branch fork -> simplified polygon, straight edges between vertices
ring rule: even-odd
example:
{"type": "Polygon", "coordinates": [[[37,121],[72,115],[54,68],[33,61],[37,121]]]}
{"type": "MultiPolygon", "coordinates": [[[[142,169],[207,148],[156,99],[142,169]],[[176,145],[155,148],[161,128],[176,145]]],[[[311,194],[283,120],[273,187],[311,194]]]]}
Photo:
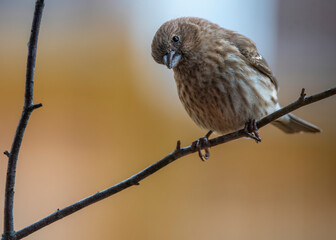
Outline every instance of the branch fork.
{"type": "Polygon", "coordinates": [[[25,130],[27,126],[32,111],[42,106],[42,104],[33,104],[34,76],[38,38],[40,26],[44,4],[44,0],[37,0],[35,5],[35,9],[28,49],[25,94],[24,101],[24,105],[19,123],[15,134],[10,153],[7,151],[3,152],[8,158],[8,165],[6,179],[5,204],[4,209],[4,231],[2,239],[7,240],[17,239],[17,235],[14,229],[14,218],[13,214],[14,200],[14,192],[16,172],[16,167],[20,149],[22,142],[25,130]]]}
{"type": "MultiPolygon", "coordinates": [[[[18,231],[14,231],[13,209],[14,199],[14,191],[16,171],[16,167],[18,156],[25,130],[27,126],[30,115],[35,109],[40,108],[43,104],[33,104],[34,74],[38,37],[41,19],[44,6],[44,0],[37,0],[36,3],[30,39],[28,46],[28,54],[24,108],[17,129],[10,152],[6,151],[4,153],[8,158],[8,166],[6,180],[5,200],[4,223],[4,231],[1,240],[16,240],[21,239],[49,225],[90,205],[113,195],[134,185],[139,185],[139,182],[176,160],[197,151],[200,153],[200,149],[205,149],[237,139],[247,136],[246,131],[243,129],[221,136],[208,140],[207,145],[202,145],[198,148],[193,145],[181,148],[181,142],[177,141],[174,151],[155,163],[125,180],[117,184],[66,207],[62,209],[58,209],[46,217],[18,231]]],[[[298,100],[286,106],[256,122],[256,127],[260,128],[270,123],[278,118],[295,110],[301,107],[321,100],[336,94],[336,87],[317,94],[307,97],[303,88],[298,100]]],[[[253,136],[247,135],[256,140],[253,136]]]]}

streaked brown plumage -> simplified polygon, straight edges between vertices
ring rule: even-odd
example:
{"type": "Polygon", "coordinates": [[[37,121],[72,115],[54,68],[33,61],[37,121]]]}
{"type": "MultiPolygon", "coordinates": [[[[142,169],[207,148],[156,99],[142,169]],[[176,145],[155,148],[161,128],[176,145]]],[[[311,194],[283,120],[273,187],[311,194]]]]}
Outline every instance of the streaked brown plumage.
{"type": "MultiPolygon", "coordinates": [[[[264,58],[259,54],[255,45],[249,38],[230,30],[225,29],[204,19],[188,17],[171,20],[163,24],[155,34],[152,44],[152,55],[155,61],[173,69],[179,97],[190,117],[202,128],[220,133],[237,130],[242,127],[250,120],[258,120],[280,108],[277,97],[278,83],[264,58]]],[[[296,117],[291,113],[272,123],[286,133],[307,132],[320,132],[319,128],[296,117]]]]}

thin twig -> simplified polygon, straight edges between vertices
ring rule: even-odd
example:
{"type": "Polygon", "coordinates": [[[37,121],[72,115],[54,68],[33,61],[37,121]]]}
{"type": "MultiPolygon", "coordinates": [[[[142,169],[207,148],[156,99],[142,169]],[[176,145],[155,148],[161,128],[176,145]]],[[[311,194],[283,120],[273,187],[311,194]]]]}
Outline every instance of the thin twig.
{"type": "Polygon", "coordinates": [[[40,104],[34,105],[33,102],[34,78],[35,65],[37,48],[38,37],[40,25],[44,4],[44,0],[37,0],[36,2],[34,15],[28,49],[28,53],[26,75],[25,96],[24,101],[24,105],[22,113],[14,138],[11,149],[10,154],[6,155],[9,157],[8,162],[8,166],[6,180],[5,200],[4,213],[4,228],[3,239],[11,239],[15,236],[13,214],[14,192],[16,169],[17,162],[20,149],[25,130],[27,126],[30,115],[33,110],[43,105],[40,104]]]}
{"type": "Polygon", "coordinates": [[[175,151],[179,151],[181,148],[181,142],[182,141],[178,140],[176,146],[175,151]]]}
{"type": "MultiPolygon", "coordinates": [[[[140,172],[125,180],[111,187],[104,190],[62,209],[58,209],[53,213],[46,217],[16,232],[13,239],[20,239],[25,237],[36,231],[81,209],[115,194],[125,189],[134,185],[138,185],[139,182],[172,162],[184,156],[188,155],[197,151],[198,150],[189,146],[180,149],[179,141],[173,152],[140,172]]],[[[301,107],[323,99],[335,94],[336,94],[336,87],[312,96],[302,98],[275,112],[265,117],[256,123],[259,128],[260,128],[270,123],[276,119],[301,107]]],[[[246,136],[246,131],[242,129],[235,132],[228,134],[209,140],[209,145],[206,147],[211,147],[246,136]]]]}
{"type": "Polygon", "coordinates": [[[260,128],[286,114],[292,112],[297,109],[301,107],[321,100],[336,94],[336,87],[334,87],[320,93],[307,97],[306,96],[303,89],[303,95],[301,91],[301,94],[298,100],[267,116],[262,119],[257,123],[257,127],[260,128]]]}
{"type": "Polygon", "coordinates": [[[5,155],[9,158],[10,156],[10,154],[7,149],[6,151],[5,149],[4,154],[5,155]]]}
{"type": "Polygon", "coordinates": [[[306,88],[302,88],[299,99],[301,101],[303,101],[306,96],[305,89],[306,88]]]}
{"type": "Polygon", "coordinates": [[[39,104],[34,104],[29,107],[29,110],[32,111],[43,106],[40,102],[39,104]]]}

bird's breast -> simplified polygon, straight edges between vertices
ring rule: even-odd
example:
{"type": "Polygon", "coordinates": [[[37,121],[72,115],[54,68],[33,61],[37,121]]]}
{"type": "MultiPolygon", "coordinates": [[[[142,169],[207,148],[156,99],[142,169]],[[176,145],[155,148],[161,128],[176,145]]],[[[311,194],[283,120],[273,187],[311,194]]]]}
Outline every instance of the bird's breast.
{"type": "Polygon", "coordinates": [[[274,109],[275,105],[271,102],[271,98],[276,99],[276,92],[270,81],[266,76],[249,66],[234,55],[226,59],[213,53],[212,57],[208,58],[196,67],[186,70],[174,70],[174,75],[177,86],[179,98],[190,117],[201,127],[206,129],[223,133],[240,128],[250,119],[258,119],[267,114],[274,109]]]}

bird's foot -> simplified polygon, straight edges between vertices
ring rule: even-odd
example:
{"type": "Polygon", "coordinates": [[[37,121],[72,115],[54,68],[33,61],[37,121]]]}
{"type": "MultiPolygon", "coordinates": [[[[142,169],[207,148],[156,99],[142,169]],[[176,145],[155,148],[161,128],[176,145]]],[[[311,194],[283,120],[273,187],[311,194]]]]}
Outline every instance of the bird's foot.
{"type": "Polygon", "coordinates": [[[261,140],[260,136],[258,132],[258,128],[256,124],[256,120],[254,119],[250,119],[245,125],[244,130],[247,136],[255,140],[257,142],[255,143],[261,142],[261,140]]]}
{"type": "Polygon", "coordinates": [[[191,144],[191,148],[197,150],[200,158],[203,161],[207,160],[210,156],[209,145],[209,141],[208,139],[209,137],[212,133],[212,131],[210,131],[203,137],[202,137],[195,141],[191,144]],[[202,149],[203,148],[205,153],[203,155],[202,149]]]}

